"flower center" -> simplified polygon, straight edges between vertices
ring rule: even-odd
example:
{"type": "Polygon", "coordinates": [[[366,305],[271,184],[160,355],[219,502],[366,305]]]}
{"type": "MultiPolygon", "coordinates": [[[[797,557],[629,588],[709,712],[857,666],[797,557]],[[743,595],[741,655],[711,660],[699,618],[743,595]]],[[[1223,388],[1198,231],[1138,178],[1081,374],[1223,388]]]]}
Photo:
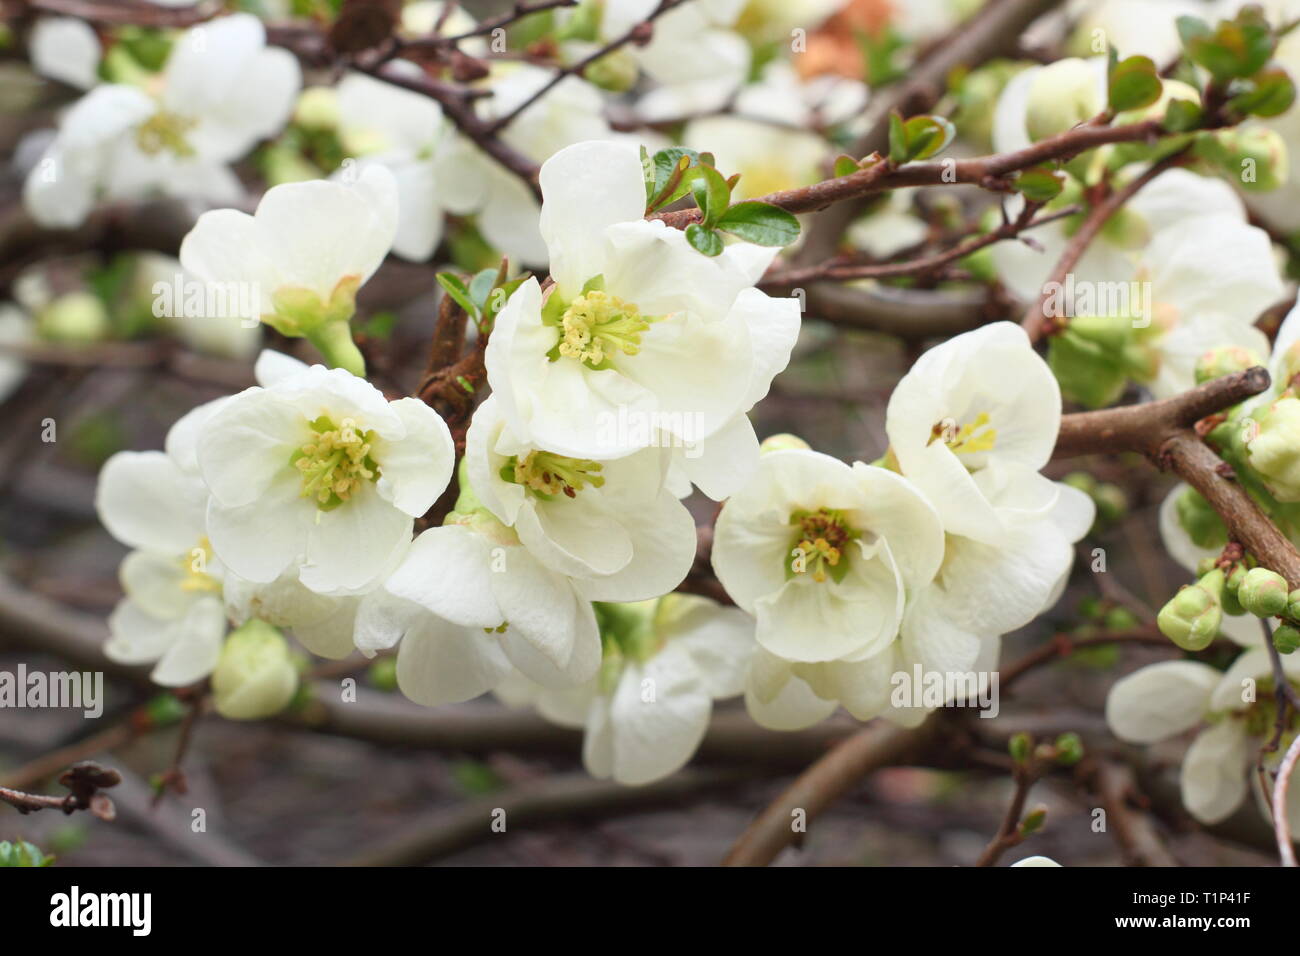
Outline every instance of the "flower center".
{"type": "Polygon", "coordinates": [[[160,110],[136,129],[136,142],[141,151],[151,156],[167,150],[179,157],[193,156],[195,151],[184,136],[197,125],[197,121],[165,110],[160,110]]]}
{"type": "Polygon", "coordinates": [[[799,530],[787,561],[787,577],[810,572],[814,581],[823,582],[828,575],[836,582],[840,582],[848,571],[849,555],[844,546],[861,535],[848,522],[842,512],[825,508],[810,512],[801,511],[791,514],[790,523],[799,530]]]}
{"type": "Polygon", "coordinates": [[[294,452],[290,459],[291,463],[302,475],[301,497],[314,497],[321,511],[331,510],[346,501],[369,481],[376,481],[380,476],[379,466],[370,455],[376,432],[361,430],[353,419],[345,418],[339,426],[326,416],[321,416],[309,424],[315,436],[294,452]]]}
{"type": "Polygon", "coordinates": [[[974,420],[960,426],[951,418],[945,418],[933,426],[929,444],[941,439],[956,454],[972,454],[991,450],[996,446],[997,430],[989,426],[990,417],[987,412],[980,412],[974,420]]]}
{"type": "Polygon", "coordinates": [[[522,458],[514,456],[500,470],[501,478],[509,482],[522,485],[539,498],[549,499],[561,493],[572,499],[589,484],[593,487],[603,487],[604,477],[598,473],[604,468],[599,462],[562,456],[548,452],[534,450],[522,458]]]}
{"type": "Polygon", "coordinates": [[[200,593],[219,592],[223,589],[221,582],[207,572],[208,563],[213,559],[213,554],[208,536],[201,536],[191,554],[178,559],[184,575],[178,584],[181,590],[190,593],[200,593]]]}
{"type": "Polygon", "coordinates": [[[560,320],[561,338],[557,345],[557,355],[575,359],[594,369],[609,367],[607,359],[618,352],[633,356],[639,352],[641,334],[649,329],[651,320],[641,316],[637,307],[601,290],[589,290],[573,300],[565,310],[560,320]]]}
{"type": "MultiPolygon", "coordinates": [[[[1270,677],[1257,681],[1256,686],[1257,699],[1244,710],[1231,714],[1244,720],[1247,733],[1251,736],[1269,738],[1276,732],[1278,715],[1274,680],[1270,677]]],[[[1289,735],[1300,729],[1300,715],[1292,711],[1288,715],[1284,734],[1289,735]]],[[[1292,682],[1292,687],[1300,691],[1300,686],[1292,682]]]]}

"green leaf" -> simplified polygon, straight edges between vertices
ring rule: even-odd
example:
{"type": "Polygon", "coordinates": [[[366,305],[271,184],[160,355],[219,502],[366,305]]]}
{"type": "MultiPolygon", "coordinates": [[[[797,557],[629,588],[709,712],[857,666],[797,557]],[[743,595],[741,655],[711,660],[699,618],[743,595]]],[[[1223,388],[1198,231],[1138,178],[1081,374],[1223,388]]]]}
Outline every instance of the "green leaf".
{"type": "Polygon", "coordinates": [[[730,187],[718,171],[712,167],[701,165],[690,185],[693,196],[703,215],[703,224],[710,228],[726,210],[730,201],[730,187]]]}
{"type": "Polygon", "coordinates": [[[854,158],[845,154],[841,154],[834,160],[833,174],[836,178],[849,175],[860,170],[861,166],[854,158]]]}
{"type": "Polygon", "coordinates": [[[1285,71],[1279,67],[1272,67],[1261,71],[1245,83],[1245,90],[1229,100],[1228,106],[1239,114],[1269,117],[1280,115],[1290,108],[1296,97],[1295,85],[1285,71]]]}
{"type": "Polygon", "coordinates": [[[444,272],[436,274],[436,279],[449,296],[463,309],[471,316],[477,316],[478,312],[469,290],[464,284],[462,280],[453,273],[444,272]]]}
{"type": "Polygon", "coordinates": [[[718,220],[717,227],[746,241],[763,246],[783,246],[797,240],[800,229],[799,222],[794,215],[776,206],[756,201],[747,201],[731,206],[718,220]]]}
{"type": "Polygon", "coordinates": [[[1162,84],[1154,62],[1146,56],[1131,56],[1112,67],[1109,76],[1109,105],[1115,113],[1144,108],[1158,101],[1162,91],[1162,84]]]}
{"type": "Polygon", "coordinates": [[[723,249],[723,243],[721,237],[715,232],[697,223],[692,223],[686,228],[685,233],[687,240],[692,247],[703,254],[711,257],[719,255],[723,249]]]}
{"type": "Polygon", "coordinates": [[[890,113],[889,124],[889,161],[895,165],[901,165],[909,160],[907,135],[904,123],[900,114],[896,111],[890,113]]]}
{"type": "Polygon", "coordinates": [[[481,314],[487,302],[489,294],[495,285],[499,275],[499,268],[488,268],[482,270],[474,275],[471,280],[468,289],[470,297],[476,307],[475,314],[481,314]]]}
{"type": "Polygon", "coordinates": [[[929,115],[914,116],[905,121],[896,112],[890,114],[890,161],[896,165],[930,157],[946,147],[955,136],[955,126],[944,117],[929,115]]]}
{"type": "Polygon", "coordinates": [[[1045,203],[1057,197],[1064,190],[1065,178],[1063,174],[1043,165],[1020,171],[1013,180],[1013,188],[1031,201],[1045,203]]]}
{"type": "Polygon", "coordinates": [[[1188,17],[1179,17],[1178,26],[1186,54],[1194,62],[1208,70],[1220,84],[1232,79],[1252,76],[1264,66],[1272,55],[1277,42],[1271,27],[1258,7],[1248,6],[1242,9],[1234,20],[1221,20],[1213,31],[1201,21],[1188,17]]]}
{"type": "Polygon", "coordinates": [[[1201,128],[1203,119],[1203,110],[1199,105],[1189,100],[1173,99],[1168,103],[1162,125],[1169,132],[1176,133],[1187,132],[1201,128]]]}
{"type": "Polygon", "coordinates": [[[706,162],[705,157],[693,150],[682,147],[669,147],[655,153],[653,160],[654,170],[654,180],[647,202],[647,212],[676,201],[688,191],[693,174],[693,170],[706,162]]]}

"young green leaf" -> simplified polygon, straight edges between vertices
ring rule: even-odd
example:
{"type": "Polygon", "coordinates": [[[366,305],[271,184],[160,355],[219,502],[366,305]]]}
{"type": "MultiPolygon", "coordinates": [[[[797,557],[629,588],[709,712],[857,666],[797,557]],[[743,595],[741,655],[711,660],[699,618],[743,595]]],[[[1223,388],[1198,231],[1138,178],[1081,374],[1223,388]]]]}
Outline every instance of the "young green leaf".
{"type": "Polygon", "coordinates": [[[464,284],[462,280],[453,273],[445,272],[436,274],[436,279],[446,292],[468,315],[477,317],[478,311],[469,290],[464,284]]]}
{"type": "Polygon", "coordinates": [[[796,240],[799,234],[799,222],[794,215],[776,206],[756,201],[745,201],[732,206],[718,219],[717,228],[732,234],[746,241],[763,246],[784,246],[796,240]]]}
{"type": "Polygon", "coordinates": [[[1031,201],[1043,203],[1056,198],[1061,192],[1066,181],[1063,174],[1044,166],[1040,166],[1021,171],[1014,177],[1013,188],[1031,201]]]}
{"type": "Polygon", "coordinates": [[[899,165],[907,162],[909,158],[907,134],[903,120],[898,111],[890,112],[889,123],[889,159],[892,164],[899,165]]]}
{"type": "Polygon", "coordinates": [[[730,201],[730,188],[725,180],[717,170],[710,166],[700,166],[697,173],[690,186],[693,196],[703,215],[703,225],[711,228],[717,220],[726,210],[730,201]]]}
{"type": "Polygon", "coordinates": [[[833,173],[836,178],[852,174],[860,170],[860,164],[853,158],[845,154],[841,154],[834,160],[833,173]]]}
{"type": "Polygon", "coordinates": [[[1173,133],[1188,132],[1200,128],[1203,120],[1203,111],[1199,105],[1189,100],[1173,99],[1168,103],[1162,125],[1165,130],[1173,133]]]}
{"type": "Polygon", "coordinates": [[[955,136],[956,132],[954,125],[944,117],[932,115],[923,115],[910,118],[904,125],[908,143],[909,161],[929,158],[947,147],[955,136]]]}
{"type": "Polygon", "coordinates": [[[1116,113],[1145,108],[1158,100],[1162,91],[1162,83],[1153,60],[1145,56],[1131,56],[1111,67],[1109,75],[1109,106],[1116,113]]]}
{"type": "Polygon", "coordinates": [[[721,237],[715,232],[697,223],[693,223],[686,227],[685,233],[687,240],[692,247],[703,254],[711,257],[719,255],[723,249],[723,243],[721,237]]]}
{"type": "Polygon", "coordinates": [[[1245,83],[1245,90],[1229,100],[1228,106],[1239,114],[1266,117],[1276,116],[1287,111],[1294,102],[1296,95],[1295,85],[1284,69],[1272,67],[1261,71],[1245,83]]]}

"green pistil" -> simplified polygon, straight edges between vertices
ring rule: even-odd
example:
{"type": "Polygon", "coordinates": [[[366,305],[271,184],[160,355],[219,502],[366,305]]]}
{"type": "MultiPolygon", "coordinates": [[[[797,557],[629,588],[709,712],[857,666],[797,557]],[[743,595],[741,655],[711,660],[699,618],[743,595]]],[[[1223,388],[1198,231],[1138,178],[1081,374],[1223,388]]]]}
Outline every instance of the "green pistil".
{"type": "Polygon", "coordinates": [[[604,485],[604,477],[598,473],[604,468],[601,463],[589,460],[566,457],[543,451],[532,451],[522,458],[514,456],[501,468],[500,475],[504,480],[525,486],[538,497],[548,500],[561,493],[570,498],[575,498],[577,493],[590,485],[598,488],[604,485]]]}
{"type": "Polygon", "coordinates": [[[326,416],[322,416],[309,424],[316,436],[304,444],[291,455],[290,462],[302,475],[301,496],[314,498],[320,511],[330,511],[342,504],[363,487],[364,483],[377,481],[380,476],[379,466],[370,455],[376,432],[361,430],[351,418],[345,418],[339,426],[326,416]]]}
{"type": "Polygon", "coordinates": [[[136,129],[136,142],[141,151],[152,156],[164,151],[169,151],[180,157],[191,157],[196,152],[184,137],[196,126],[197,121],[164,110],[160,110],[136,129]]]}
{"type": "Polygon", "coordinates": [[[816,582],[823,582],[828,575],[837,583],[843,580],[849,568],[850,551],[845,548],[847,544],[860,536],[860,532],[852,528],[841,511],[823,508],[813,511],[797,511],[792,514],[789,522],[797,531],[786,559],[786,578],[792,578],[795,574],[809,573],[816,582]]]}

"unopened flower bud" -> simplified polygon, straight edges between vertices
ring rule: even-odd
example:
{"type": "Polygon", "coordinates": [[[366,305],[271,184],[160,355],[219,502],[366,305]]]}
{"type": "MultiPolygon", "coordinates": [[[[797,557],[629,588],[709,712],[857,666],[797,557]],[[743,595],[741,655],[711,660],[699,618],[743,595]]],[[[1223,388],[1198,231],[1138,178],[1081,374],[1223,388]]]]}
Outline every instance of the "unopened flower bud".
{"type": "Polygon", "coordinates": [[[1257,567],[1248,571],[1236,592],[1238,601],[1246,611],[1260,617],[1270,617],[1280,614],[1287,608],[1290,590],[1285,578],[1275,572],[1263,567],[1257,567]]]}
{"type": "Polygon", "coordinates": [[[1300,399],[1289,396],[1276,400],[1266,411],[1256,413],[1259,429],[1246,443],[1249,464],[1263,477],[1270,491],[1279,501],[1288,502],[1300,501],[1300,399]]]}
{"type": "Polygon", "coordinates": [[[1282,624],[1273,631],[1273,643],[1278,652],[1284,655],[1294,653],[1300,646],[1300,631],[1294,626],[1287,624],[1282,624]]]}
{"type": "Polygon", "coordinates": [[[1277,131],[1263,126],[1251,126],[1246,128],[1232,128],[1205,135],[1198,141],[1196,150],[1199,155],[1217,164],[1245,190],[1253,192],[1263,192],[1275,189],[1285,184],[1289,175],[1289,157],[1285,141],[1277,131]]]}
{"type": "Polygon", "coordinates": [[[1061,60],[1041,68],[1030,83],[1026,112],[1026,128],[1032,140],[1038,141],[1065,131],[1101,112],[1104,107],[1102,87],[1097,71],[1086,60],[1071,58],[1061,60]]]}
{"type": "Polygon", "coordinates": [[[1218,378],[1262,364],[1262,359],[1249,349],[1239,346],[1224,346],[1209,350],[1198,358],[1195,368],[1195,380],[1198,385],[1203,384],[1218,378]]]}
{"type": "Polygon", "coordinates": [[[1059,735],[1055,742],[1056,756],[1056,763],[1065,766],[1071,766],[1078,763],[1082,759],[1084,752],[1082,741],[1078,734],[1072,731],[1059,735]]]}
{"type": "Polygon", "coordinates": [[[809,450],[810,447],[807,442],[798,436],[790,433],[780,433],[768,437],[760,443],[760,454],[776,451],[791,450],[809,450]]]}
{"type": "Polygon", "coordinates": [[[1288,606],[1284,615],[1295,620],[1300,621],[1300,588],[1290,592],[1288,599],[1288,606]]]}
{"type": "Polygon", "coordinates": [[[1128,501],[1125,493],[1118,485],[1111,483],[1103,483],[1098,485],[1093,496],[1097,509],[1098,516],[1107,522],[1116,522],[1123,518],[1127,512],[1128,501]]]}
{"type": "Polygon", "coordinates": [[[40,336],[49,341],[70,344],[88,344],[100,341],[107,336],[109,328],[109,316],[103,301],[97,296],[87,292],[73,292],[58,297],[37,315],[37,329],[40,336]]]}
{"type": "Polygon", "coordinates": [[[615,93],[625,92],[634,86],[639,76],[639,66],[629,50],[623,48],[602,56],[584,69],[582,74],[583,78],[600,88],[615,93]]]}
{"type": "Polygon", "coordinates": [[[293,120],[296,125],[313,130],[332,130],[337,127],[339,120],[339,111],[336,91],[332,87],[317,86],[304,89],[297,100],[293,120]]]}
{"type": "Polygon", "coordinates": [[[1194,544],[1198,547],[1208,549],[1222,548],[1227,542],[1228,536],[1222,519],[1201,495],[1193,489],[1187,488],[1175,501],[1175,509],[1179,525],[1186,531],[1194,544]]]}
{"type": "Polygon", "coordinates": [[[269,717],[283,710],[292,699],[298,684],[298,675],[286,640],[278,629],[258,619],[251,619],[228,636],[211,679],[216,709],[225,718],[237,720],[251,720],[269,717]]]}
{"type": "Polygon", "coordinates": [[[1222,612],[1219,604],[1211,593],[1199,585],[1185,586],[1162,608],[1157,617],[1157,624],[1160,631],[1178,646],[1186,650],[1195,651],[1202,650],[1212,642],[1218,633],[1222,618],[1222,612]]]}

